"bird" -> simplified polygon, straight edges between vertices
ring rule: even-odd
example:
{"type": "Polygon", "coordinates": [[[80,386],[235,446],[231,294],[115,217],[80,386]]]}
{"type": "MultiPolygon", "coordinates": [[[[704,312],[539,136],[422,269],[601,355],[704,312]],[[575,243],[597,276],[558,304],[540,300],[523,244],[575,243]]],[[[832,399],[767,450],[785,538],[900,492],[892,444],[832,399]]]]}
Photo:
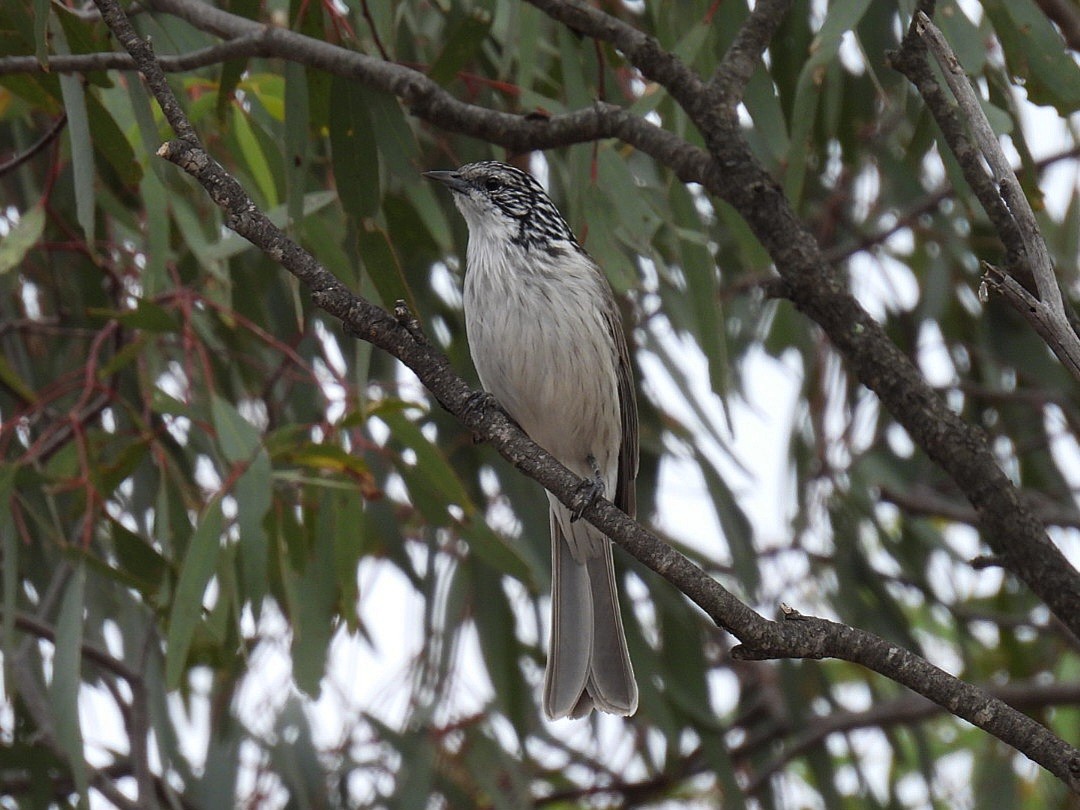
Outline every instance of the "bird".
{"type": "MultiPolygon", "coordinates": [[[[535,442],[585,481],[590,496],[604,494],[629,516],[635,516],[635,483],[639,464],[637,407],[631,362],[614,294],[601,268],[584,249],[544,189],[531,175],[501,161],[480,161],[449,171],[428,171],[425,176],[448,187],[468,229],[463,298],[467,341],[482,386],[535,442]]],[[[549,719],[584,717],[594,710],[627,717],[637,710],[638,692],[621,616],[610,539],[548,492],[552,559],[551,631],[544,681],[543,708],[549,719]]]]}

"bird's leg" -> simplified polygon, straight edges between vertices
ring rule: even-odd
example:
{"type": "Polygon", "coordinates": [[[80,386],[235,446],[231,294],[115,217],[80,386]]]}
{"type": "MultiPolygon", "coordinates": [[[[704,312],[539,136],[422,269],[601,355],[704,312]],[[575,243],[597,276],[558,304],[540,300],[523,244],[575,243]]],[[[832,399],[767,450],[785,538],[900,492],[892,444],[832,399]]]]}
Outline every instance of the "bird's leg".
{"type": "Polygon", "coordinates": [[[585,458],[592,469],[593,476],[582,481],[578,486],[574,494],[571,518],[571,522],[575,522],[581,518],[584,510],[605,493],[605,483],[600,468],[594,456],[590,454],[585,458]]]}

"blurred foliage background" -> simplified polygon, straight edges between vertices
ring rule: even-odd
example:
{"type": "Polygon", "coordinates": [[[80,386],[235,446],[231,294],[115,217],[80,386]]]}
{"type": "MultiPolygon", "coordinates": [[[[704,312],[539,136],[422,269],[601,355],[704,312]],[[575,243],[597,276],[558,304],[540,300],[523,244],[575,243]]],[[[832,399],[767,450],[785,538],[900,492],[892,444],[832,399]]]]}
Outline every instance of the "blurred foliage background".
{"type": "MultiPolygon", "coordinates": [[[[0,807],[109,806],[138,795],[140,807],[298,807],[1077,807],[1062,784],[1004,745],[861,668],[835,660],[740,664],[726,655],[731,641],[659,577],[617,553],[630,646],[643,693],[636,717],[551,724],[539,714],[549,575],[546,503],[541,491],[459,427],[394,360],[343,334],[276,264],[227,231],[218,208],[180,172],[152,155],[170,133],[133,72],[42,73],[12,58],[113,51],[107,29],[89,10],[58,2],[11,0],[0,7],[0,538],[5,702],[0,709],[0,807]]],[[[971,682],[1002,691],[1072,744],[1080,744],[1080,649],[1030,594],[998,569],[971,566],[981,548],[968,504],[844,368],[810,320],[767,295],[770,261],[736,215],[646,156],[610,140],[518,157],[411,117],[396,99],[292,61],[249,57],[171,73],[171,81],[211,153],[338,278],[385,306],[404,297],[460,372],[472,379],[459,296],[466,231],[448,197],[419,173],[484,158],[510,159],[539,174],[624,303],[638,376],[643,430],[638,516],[767,615],[781,602],[882,634],[971,682]]],[[[1001,263],[1001,246],[912,88],[885,61],[910,20],[914,2],[796,0],[740,110],[748,137],[863,302],[966,420],[983,426],[1015,481],[1042,506],[1056,543],[1079,560],[1080,409],[1074,385],[1029,327],[1000,300],[978,301],[979,259],[1001,263]]],[[[422,71],[468,103],[516,113],[558,114],[607,99],[696,144],[700,138],[677,105],[606,46],[582,39],[518,0],[220,1],[221,8],[422,71]]],[[[936,20],[979,87],[992,124],[1007,139],[1069,297],[1077,296],[1080,72],[1075,53],[1033,0],[937,3],[936,20]]],[[[746,0],[601,3],[708,76],[747,14],[746,0]]],[[[179,18],[143,9],[133,20],[161,54],[186,54],[219,41],[179,18]]]]}

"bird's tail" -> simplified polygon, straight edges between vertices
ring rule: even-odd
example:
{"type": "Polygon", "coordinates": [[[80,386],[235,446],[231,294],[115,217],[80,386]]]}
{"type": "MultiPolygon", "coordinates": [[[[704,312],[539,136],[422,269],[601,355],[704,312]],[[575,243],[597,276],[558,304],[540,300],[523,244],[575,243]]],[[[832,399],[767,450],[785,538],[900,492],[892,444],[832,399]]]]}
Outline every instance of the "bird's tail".
{"type": "Polygon", "coordinates": [[[551,718],[584,716],[594,708],[617,715],[631,715],[637,708],[638,692],[628,651],[619,607],[610,540],[583,520],[571,523],[569,511],[551,496],[552,602],[551,641],[545,676],[544,711],[551,718]]]}

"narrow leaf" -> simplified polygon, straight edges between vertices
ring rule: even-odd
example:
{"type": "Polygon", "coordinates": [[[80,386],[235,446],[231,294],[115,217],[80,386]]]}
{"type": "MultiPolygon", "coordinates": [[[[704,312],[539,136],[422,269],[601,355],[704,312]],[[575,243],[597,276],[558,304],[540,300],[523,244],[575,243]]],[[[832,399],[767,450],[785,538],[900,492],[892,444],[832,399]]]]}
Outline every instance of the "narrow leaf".
{"type": "Polygon", "coordinates": [[[248,461],[261,447],[261,435],[239,412],[232,404],[219,396],[215,395],[212,400],[211,411],[218,442],[223,454],[228,461],[235,464],[248,461]]]}
{"type": "Polygon", "coordinates": [[[451,25],[446,35],[444,48],[433,64],[429,73],[430,78],[441,84],[445,84],[454,78],[459,70],[469,62],[482,48],[492,24],[492,16],[486,9],[474,8],[458,17],[451,25]]]}
{"type": "Polygon", "coordinates": [[[391,307],[399,299],[405,300],[413,312],[418,311],[415,299],[388,233],[369,220],[357,227],[357,246],[366,271],[375,287],[384,306],[391,307]]]}
{"type": "MultiPolygon", "coordinates": [[[[19,548],[16,530],[10,507],[15,477],[19,467],[15,464],[0,466],[0,552],[2,552],[2,577],[3,595],[2,634],[4,661],[12,661],[15,647],[15,615],[17,603],[19,572],[18,566],[19,548]]],[[[5,678],[5,690],[11,690],[7,677],[5,678]]]]}
{"type": "Polygon", "coordinates": [[[232,125],[248,171],[255,181],[266,207],[275,207],[278,203],[278,194],[272,170],[260,143],[253,130],[247,114],[239,105],[233,107],[232,125]]]}
{"type": "Polygon", "coordinates": [[[48,64],[48,39],[46,33],[50,19],[50,0],[33,0],[34,33],[35,53],[38,62],[44,66],[48,64]]]}
{"type": "Polygon", "coordinates": [[[379,178],[379,159],[372,122],[366,103],[366,97],[355,81],[334,76],[332,88],[333,104],[330,111],[330,137],[336,188],[346,213],[358,221],[377,214],[381,197],[379,178]]]}
{"type": "Polygon", "coordinates": [[[21,214],[19,220],[0,241],[0,275],[4,274],[20,265],[29,250],[37,244],[43,233],[45,222],[45,216],[43,207],[40,202],[21,214]]]}
{"type": "Polygon", "coordinates": [[[183,561],[169,619],[166,656],[166,689],[175,689],[180,685],[194,633],[203,612],[203,600],[206,588],[216,567],[224,525],[220,496],[209,504],[194,533],[183,561]]]}
{"type": "Polygon", "coordinates": [[[1010,72],[1023,80],[1025,91],[1033,103],[1054,106],[1063,116],[1080,109],[1080,68],[1066,51],[1061,36],[1038,6],[1031,0],[986,0],[983,6],[1001,43],[1010,72]]]}
{"type": "Polygon", "coordinates": [[[79,716],[78,702],[81,683],[81,657],[83,637],[83,615],[86,572],[81,562],[74,570],[65,590],[57,621],[56,629],[53,677],[50,689],[50,698],[55,708],[56,738],[67,755],[76,789],[80,795],[80,806],[86,806],[88,781],[79,716]]]}
{"type": "Polygon", "coordinates": [[[266,449],[259,448],[249,467],[236,482],[233,493],[237,501],[237,520],[240,538],[239,543],[243,594],[249,601],[256,620],[258,620],[262,601],[268,590],[268,538],[262,523],[271,506],[272,480],[272,467],[266,449]]]}
{"type": "MultiPolygon", "coordinates": [[[[96,199],[94,189],[94,152],[84,91],[81,79],[73,74],[60,74],[59,79],[63,101],[68,120],[67,130],[71,146],[77,219],[89,244],[94,245],[96,199]]],[[[57,53],[66,55],[70,53],[62,27],[58,24],[52,26],[52,35],[57,53]]]]}

